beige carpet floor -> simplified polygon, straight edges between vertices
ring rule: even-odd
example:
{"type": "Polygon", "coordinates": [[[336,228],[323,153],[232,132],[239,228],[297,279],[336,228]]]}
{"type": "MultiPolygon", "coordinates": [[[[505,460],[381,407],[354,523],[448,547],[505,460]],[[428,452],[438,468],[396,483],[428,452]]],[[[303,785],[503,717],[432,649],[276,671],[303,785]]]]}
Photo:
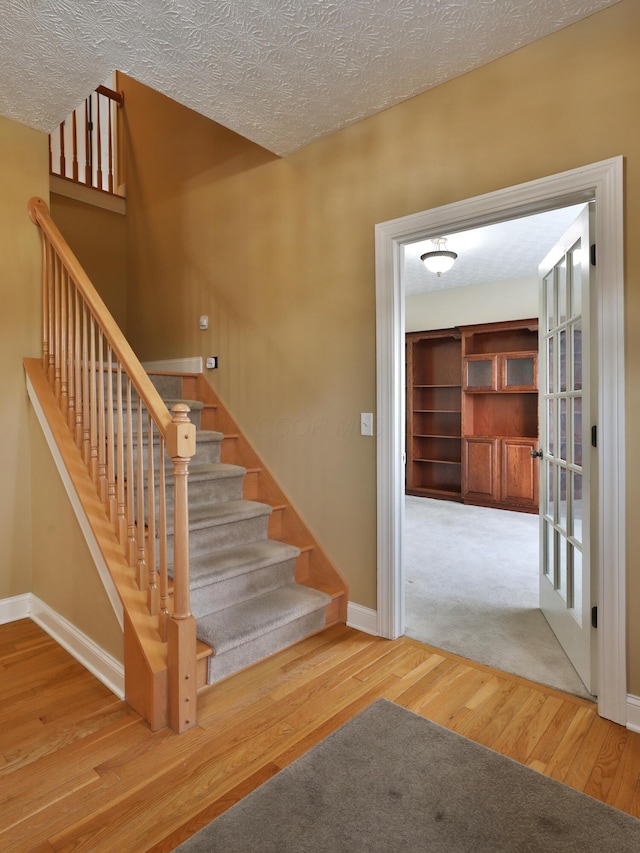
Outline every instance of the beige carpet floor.
{"type": "Polygon", "coordinates": [[[538,607],[538,515],[470,506],[452,502],[407,496],[405,506],[405,589],[406,635],[425,643],[456,653],[473,660],[585,698],[591,698],[538,607]]]}

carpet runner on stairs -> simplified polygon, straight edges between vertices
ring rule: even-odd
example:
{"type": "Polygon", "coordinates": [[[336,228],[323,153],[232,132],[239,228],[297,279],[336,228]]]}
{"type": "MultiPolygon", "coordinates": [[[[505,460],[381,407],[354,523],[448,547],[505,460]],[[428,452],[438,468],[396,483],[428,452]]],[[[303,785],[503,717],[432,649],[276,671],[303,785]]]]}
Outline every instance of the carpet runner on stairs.
{"type": "MultiPolygon", "coordinates": [[[[212,683],[322,629],[325,624],[325,609],[332,599],[328,594],[295,582],[295,563],[300,551],[296,546],[268,538],[268,524],[271,506],[242,498],[244,467],[219,462],[222,433],[201,429],[202,402],[181,398],[182,377],[151,375],[152,380],[169,409],[178,402],[185,402],[191,409],[190,419],[196,426],[196,454],[189,467],[189,519],[191,607],[196,620],[198,639],[215,649],[208,663],[208,683],[212,683]]],[[[168,522],[172,519],[173,490],[167,481],[168,522]]],[[[172,532],[169,528],[168,550],[172,561],[172,532]]]]}

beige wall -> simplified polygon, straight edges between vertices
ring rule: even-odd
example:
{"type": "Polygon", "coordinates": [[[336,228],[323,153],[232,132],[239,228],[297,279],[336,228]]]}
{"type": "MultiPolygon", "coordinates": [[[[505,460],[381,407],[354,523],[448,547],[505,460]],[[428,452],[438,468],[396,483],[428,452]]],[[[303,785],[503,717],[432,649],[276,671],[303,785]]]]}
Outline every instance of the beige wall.
{"type": "Polygon", "coordinates": [[[537,277],[505,281],[491,282],[473,286],[448,288],[432,292],[407,296],[405,300],[405,328],[407,332],[449,328],[459,325],[493,322],[515,319],[526,319],[539,316],[537,277]]]}
{"type": "Polygon", "coordinates": [[[49,199],[48,136],[0,117],[0,258],[3,264],[0,279],[0,349],[4,366],[0,374],[0,425],[3,437],[2,488],[0,492],[0,540],[2,544],[0,563],[0,600],[31,592],[82,630],[115,657],[122,658],[120,630],[85,544],[38,424],[28,401],[22,359],[39,355],[41,346],[41,252],[38,232],[27,216],[27,202],[33,196],[49,199]]]}
{"type": "Polygon", "coordinates": [[[640,565],[640,528],[632,522],[640,497],[640,451],[633,432],[640,410],[640,340],[635,332],[640,320],[640,243],[633,238],[640,226],[640,89],[640,3],[624,0],[608,10],[279,160],[126,79],[129,145],[128,210],[130,248],[128,318],[131,341],[144,359],[214,354],[221,360],[212,380],[350,582],[353,602],[376,607],[376,473],[374,440],[358,436],[358,413],[375,409],[375,333],[374,224],[622,154],[626,162],[626,286],[628,454],[629,654],[632,692],[640,693],[640,565]],[[209,332],[197,331],[199,314],[211,315],[209,332]]]}
{"type": "Polygon", "coordinates": [[[80,262],[121,329],[126,333],[126,223],[124,215],[52,193],[50,199],[51,216],[80,262]]]}
{"type": "Polygon", "coordinates": [[[3,365],[0,375],[0,429],[3,439],[2,483],[0,493],[0,599],[26,593],[31,590],[31,534],[28,405],[22,360],[26,356],[37,356],[40,350],[40,250],[38,234],[27,215],[27,201],[35,195],[47,198],[48,192],[48,141],[45,135],[0,117],[0,257],[2,264],[0,275],[0,349],[3,365]]]}
{"type": "Polygon", "coordinates": [[[31,592],[119,661],[123,661],[123,642],[122,631],[107,596],[94,563],[35,413],[31,410],[29,418],[32,498],[31,511],[33,520],[32,543],[32,560],[33,566],[31,592]]]}

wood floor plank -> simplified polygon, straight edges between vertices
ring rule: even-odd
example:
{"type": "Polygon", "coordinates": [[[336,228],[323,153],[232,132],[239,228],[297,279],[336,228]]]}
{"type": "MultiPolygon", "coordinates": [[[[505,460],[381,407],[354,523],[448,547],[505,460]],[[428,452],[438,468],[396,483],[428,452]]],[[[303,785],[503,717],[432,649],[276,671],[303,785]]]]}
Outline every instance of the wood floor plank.
{"type": "Polygon", "coordinates": [[[562,703],[533,750],[527,763],[541,772],[546,772],[547,767],[573,719],[574,709],[570,704],[563,700],[562,703]]]}
{"type": "Polygon", "coordinates": [[[505,727],[491,743],[491,748],[498,752],[514,757],[521,754],[522,746],[522,736],[530,729],[532,721],[540,714],[546,698],[542,693],[531,693],[526,700],[505,727]]]}
{"type": "Polygon", "coordinates": [[[541,706],[534,716],[529,720],[528,724],[514,743],[508,754],[517,761],[526,763],[555,716],[562,705],[562,699],[557,696],[551,696],[545,695],[541,706]]]}
{"type": "Polygon", "coordinates": [[[628,739],[615,776],[607,797],[607,802],[616,808],[634,814],[640,814],[640,738],[633,737],[628,739]]]}
{"type": "Polygon", "coordinates": [[[517,687],[516,683],[507,679],[499,678],[499,687],[488,697],[485,702],[473,709],[461,719],[455,722],[454,728],[456,732],[472,740],[476,740],[480,734],[487,726],[508,700],[517,687]]]}
{"type": "MultiPolygon", "coordinates": [[[[621,762],[628,747],[629,740],[635,738],[633,734],[619,727],[610,727],[604,740],[602,747],[597,756],[591,773],[584,789],[585,793],[607,802],[612,785],[618,771],[621,762]]],[[[620,795],[617,790],[614,795],[620,795]]]]}
{"type": "Polygon", "coordinates": [[[198,697],[199,725],[182,735],[151,731],[142,720],[89,675],[28,619],[0,627],[0,849],[5,853],[147,853],[165,853],[382,696],[437,722],[640,817],[640,736],[598,717],[590,703],[404,638],[391,642],[336,625],[206,690],[198,697]]]}
{"type": "Polygon", "coordinates": [[[589,730],[595,711],[592,705],[578,709],[552,757],[547,768],[547,775],[560,781],[564,781],[575,756],[580,751],[585,737],[589,730]]]}

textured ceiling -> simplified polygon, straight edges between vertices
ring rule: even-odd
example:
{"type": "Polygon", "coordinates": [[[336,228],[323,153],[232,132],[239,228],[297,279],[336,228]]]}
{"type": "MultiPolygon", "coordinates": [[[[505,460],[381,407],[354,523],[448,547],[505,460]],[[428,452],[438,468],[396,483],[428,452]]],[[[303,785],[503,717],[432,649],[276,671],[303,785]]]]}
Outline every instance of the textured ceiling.
{"type": "Polygon", "coordinates": [[[619,0],[81,0],[0,0],[0,114],[48,133],[114,70],[120,70],[272,151],[281,155],[479,66],[613,4],[619,0]]]}
{"type": "Polygon", "coordinates": [[[459,254],[452,269],[439,277],[426,269],[419,256],[435,248],[430,239],[407,245],[404,249],[404,272],[405,294],[412,295],[455,287],[461,287],[536,276],[539,264],[557,243],[585,205],[576,205],[543,213],[537,214],[467,231],[440,235],[447,238],[447,249],[459,254]]]}

